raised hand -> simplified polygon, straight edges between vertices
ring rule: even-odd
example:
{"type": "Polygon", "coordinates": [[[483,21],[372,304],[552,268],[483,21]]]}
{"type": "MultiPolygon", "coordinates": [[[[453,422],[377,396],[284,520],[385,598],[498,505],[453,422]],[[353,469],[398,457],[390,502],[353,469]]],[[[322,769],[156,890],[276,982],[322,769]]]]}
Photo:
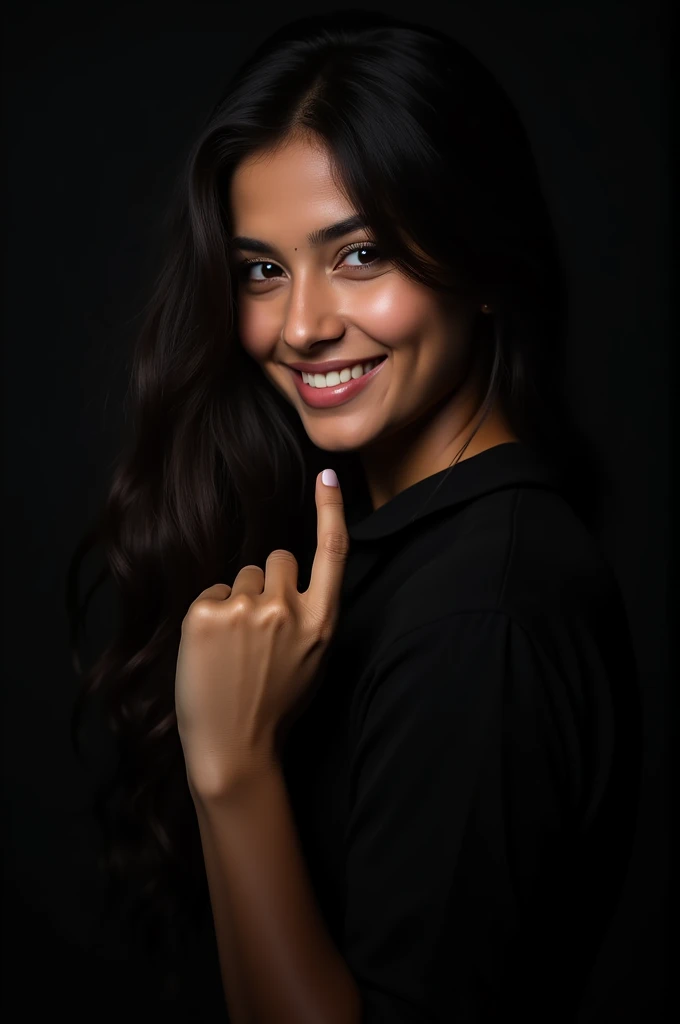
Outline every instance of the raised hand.
{"type": "Polygon", "coordinates": [[[340,487],[322,482],[335,473],[326,469],[316,480],[317,545],[308,589],[302,593],[297,590],[298,563],[291,551],[275,550],[268,556],[264,570],[251,564],[240,569],[232,586],[220,582],[202,591],[190,606],[183,621],[175,678],[175,705],[190,789],[201,798],[223,794],[240,775],[275,757],[275,727],[301,700],[314,678],[336,627],[349,542],[340,487]]]}

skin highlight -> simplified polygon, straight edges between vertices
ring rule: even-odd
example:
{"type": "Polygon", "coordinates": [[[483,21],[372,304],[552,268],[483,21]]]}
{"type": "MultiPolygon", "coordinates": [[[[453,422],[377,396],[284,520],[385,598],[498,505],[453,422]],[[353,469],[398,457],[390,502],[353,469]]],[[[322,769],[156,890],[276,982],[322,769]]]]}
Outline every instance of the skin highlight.
{"type": "MultiPolygon", "coordinates": [[[[274,387],[294,406],[311,441],[323,450],[359,452],[374,510],[414,483],[449,466],[479,422],[484,383],[469,337],[480,305],[469,299],[441,295],[405,276],[383,256],[365,227],[323,244],[310,245],[307,234],[357,214],[333,178],[331,156],[320,141],[296,135],[271,151],[261,152],[243,161],[232,176],[230,194],[233,234],[265,241],[272,247],[266,254],[243,248],[234,252],[238,300],[239,334],[244,350],[258,363],[274,387]],[[322,410],[308,407],[299,394],[289,364],[299,361],[316,362],[347,357],[347,366],[386,355],[386,363],[364,391],[341,405],[322,410]]],[[[495,445],[516,439],[499,407],[493,406],[461,456],[461,461],[495,445]]]]}

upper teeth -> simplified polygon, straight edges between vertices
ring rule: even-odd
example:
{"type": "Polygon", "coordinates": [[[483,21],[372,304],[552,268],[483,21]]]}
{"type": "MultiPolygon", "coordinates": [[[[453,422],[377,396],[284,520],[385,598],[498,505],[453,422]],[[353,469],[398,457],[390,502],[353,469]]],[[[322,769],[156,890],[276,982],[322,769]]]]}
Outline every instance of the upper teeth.
{"type": "Polygon", "coordinates": [[[303,383],[304,382],[313,387],[332,387],[359,377],[368,372],[376,366],[380,359],[375,359],[365,364],[358,364],[325,374],[318,373],[314,374],[310,373],[302,372],[303,383]]]}

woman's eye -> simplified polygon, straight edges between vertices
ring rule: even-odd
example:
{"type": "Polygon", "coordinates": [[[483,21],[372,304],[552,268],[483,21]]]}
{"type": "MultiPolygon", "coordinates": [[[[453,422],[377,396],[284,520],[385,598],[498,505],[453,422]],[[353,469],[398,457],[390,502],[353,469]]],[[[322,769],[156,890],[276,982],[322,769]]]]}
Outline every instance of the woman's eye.
{"type": "Polygon", "coordinates": [[[248,262],[241,265],[240,274],[247,282],[261,282],[270,280],[274,280],[276,275],[268,276],[272,271],[281,270],[277,264],[269,262],[261,262],[248,262]],[[250,273],[256,268],[264,268],[263,276],[254,276],[250,273]]]}
{"type": "MultiPolygon", "coordinates": [[[[343,263],[345,262],[351,257],[355,255],[360,256],[362,260],[365,258],[365,254],[376,253],[380,251],[377,246],[366,244],[362,244],[346,253],[343,259],[343,263]]],[[[351,266],[368,267],[375,263],[380,262],[380,259],[374,256],[359,264],[348,264],[351,266]]]]}
{"type": "MultiPolygon", "coordinates": [[[[340,261],[339,265],[345,265],[354,270],[370,269],[376,264],[382,262],[381,258],[370,254],[381,252],[376,245],[362,243],[345,252],[340,261]],[[359,262],[353,263],[348,262],[349,258],[356,255],[359,262]]],[[[276,279],[282,271],[280,265],[267,261],[245,261],[238,269],[239,276],[248,283],[262,283],[276,279]]]]}

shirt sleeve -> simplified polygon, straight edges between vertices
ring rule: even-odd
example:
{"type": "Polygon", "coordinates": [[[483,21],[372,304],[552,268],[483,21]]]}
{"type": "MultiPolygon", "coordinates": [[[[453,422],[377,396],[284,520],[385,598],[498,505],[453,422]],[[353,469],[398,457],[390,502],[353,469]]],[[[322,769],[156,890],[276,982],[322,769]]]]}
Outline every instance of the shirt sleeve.
{"type": "MultiPolygon", "coordinates": [[[[346,905],[343,954],[363,996],[363,1024],[451,1024],[502,1020],[516,1008],[529,1021],[530,991],[536,992],[536,971],[541,971],[541,951],[549,943],[548,922],[554,918],[559,865],[582,796],[583,776],[579,722],[584,706],[574,680],[558,669],[525,630],[501,611],[458,613],[408,632],[383,656],[362,696],[351,747],[350,805],[346,838],[346,905]]],[[[542,1005],[543,1020],[559,1018],[542,1005]]]]}

